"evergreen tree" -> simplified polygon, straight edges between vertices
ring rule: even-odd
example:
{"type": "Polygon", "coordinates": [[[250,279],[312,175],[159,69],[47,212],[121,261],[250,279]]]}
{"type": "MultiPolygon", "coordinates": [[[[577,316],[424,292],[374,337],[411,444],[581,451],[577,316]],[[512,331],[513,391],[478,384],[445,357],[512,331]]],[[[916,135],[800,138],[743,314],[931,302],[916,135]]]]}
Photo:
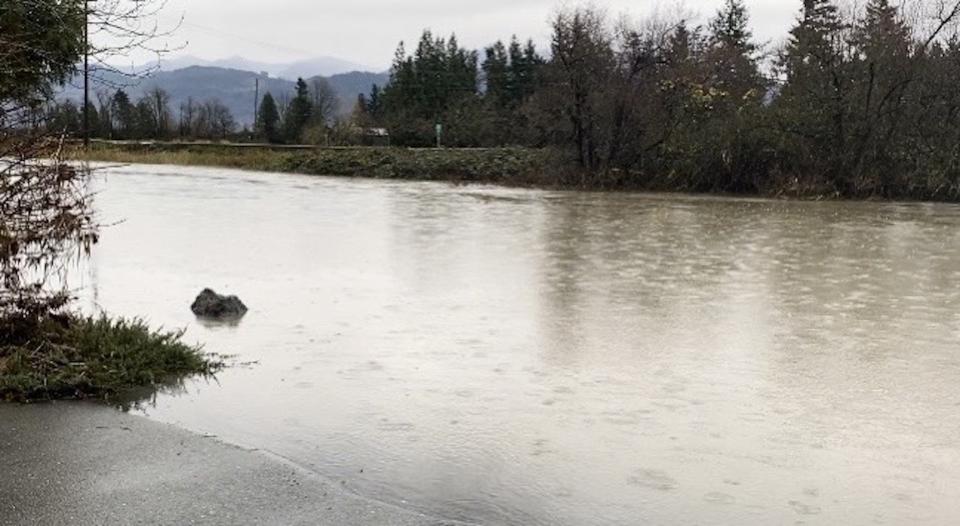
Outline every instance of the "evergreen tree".
{"type": "Polygon", "coordinates": [[[752,92],[756,94],[755,100],[760,100],[763,88],[763,84],[757,63],[758,48],[749,29],[749,17],[742,0],[727,0],[710,24],[710,55],[707,60],[713,64],[713,85],[726,93],[735,101],[743,98],[745,94],[752,92]]]}
{"type": "Polygon", "coordinates": [[[865,8],[865,15],[855,31],[854,41],[865,60],[869,62],[883,62],[891,59],[904,58],[909,55],[911,44],[910,30],[900,17],[897,7],[890,5],[889,0],[869,0],[865,8]]]}
{"type": "Polygon", "coordinates": [[[746,8],[741,0],[726,0],[724,5],[709,24],[714,45],[742,51],[745,55],[752,56],[758,49],[752,41],[752,34],[749,28],[749,18],[746,8]]]}
{"type": "Polygon", "coordinates": [[[113,114],[115,135],[121,139],[128,139],[133,138],[137,131],[136,109],[131,102],[129,97],[123,89],[119,89],[113,96],[111,106],[111,113],[113,114]]]}
{"type": "Polygon", "coordinates": [[[832,0],[805,0],[800,17],[790,34],[790,38],[780,57],[779,65],[786,80],[776,104],[779,114],[776,120],[785,132],[782,136],[786,149],[792,153],[790,171],[817,174],[840,192],[848,192],[851,185],[846,164],[850,129],[850,106],[853,101],[853,89],[843,34],[845,27],[832,0]]]}
{"type": "Polygon", "coordinates": [[[528,41],[527,49],[523,48],[516,36],[513,36],[508,47],[508,90],[511,101],[515,104],[521,102],[533,93],[532,83],[535,79],[535,70],[537,65],[531,62],[530,52],[536,56],[535,60],[540,58],[536,54],[532,41],[528,41]]]}
{"type": "Polygon", "coordinates": [[[823,73],[828,71],[841,61],[840,45],[842,38],[841,32],[844,26],[839,16],[837,7],[832,0],[805,0],[799,21],[790,32],[789,40],[780,60],[780,66],[786,74],[788,83],[801,83],[809,76],[815,83],[823,73]]]}
{"type": "Polygon", "coordinates": [[[381,87],[373,83],[369,97],[365,102],[365,108],[367,113],[375,120],[382,118],[382,104],[381,87]]]}
{"type": "Polygon", "coordinates": [[[856,98],[851,105],[848,160],[848,178],[862,188],[871,186],[873,192],[884,193],[893,183],[894,171],[901,171],[894,167],[910,163],[898,159],[898,147],[907,141],[902,123],[909,107],[908,92],[918,73],[911,59],[911,30],[901,19],[899,11],[886,0],[869,0],[865,7],[863,17],[856,23],[851,41],[855,48],[851,69],[856,98]]]}
{"type": "Polygon", "coordinates": [[[669,66],[674,69],[682,68],[694,60],[694,51],[696,35],[692,34],[686,21],[682,20],[676,27],[669,39],[665,55],[669,66]]]}
{"type": "Polygon", "coordinates": [[[265,94],[259,107],[257,119],[257,134],[264,140],[270,143],[275,143],[280,142],[281,138],[279,123],[280,119],[276,103],[272,95],[269,92],[265,94]]]}
{"type": "Polygon", "coordinates": [[[439,88],[448,92],[441,95],[441,100],[454,101],[464,98],[471,97],[477,94],[479,85],[478,80],[478,54],[474,51],[470,51],[460,47],[456,36],[452,34],[447,42],[447,52],[443,61],[446,67],[447,85],[439,88]]]}
{"type": "Polygon", "coordinates": [[[285,139],[291,143],[296,143],[302,141],[303,131],[310,120],[313,112],[313,104],[310,95],[309,89],[305,81],[300,77],[297,82],[295,94],[293,98],[290,102],[287,110],[284,114],[284,119],[283,126],[285,139]]]}
{"type": "Polygon", "coordinates": [[[497,43],[493,58],[488,52],[487,62],[493,59],[492,66],[503,69],[502,78],[503,105],[516,107],[535,92],[538,79],[538,71],[545,63],[544,59],[537,53],[532,40],[528,40],[525,46],[522,46],[515,35],[511,40],[509,47],[504,47],[502,43],[497,43]]]}
{"type": "Polygon", "coordinates": [[[845,61],[843,31],[845,27],[832,0],[804,0],[800,18],[790,33],[790,38],[779,59],[779,67],[786,82],[783,88],[781,100],[788,102],[796,102],[800,104],[814,104],[813,113],[832,110],[824,105],[830,103],[840,103],[844,95],[845,61]]]}
{"type": "Polygon", "coordinates": [[[485,59],[482,67],[485,78],[485,97],[498,107],[507,107],[510,103],[512,83],[510,78],[509,61],[506,48],[502,42],[498,41],[492,46],[488,47],[485,51],[485,59]]]}
{"type": "Polygon", "coordinates": [[[447,39],[435,38],[430,31],[424,31],[415,52],[408,57],[403,43],[397,48],[389,82],[380,95],[384,122],[390,129],[396,144],[425,146],[434,143],[434,125],[442,122],[448,113],[460,110],[463,105],[476,102],[478,87],[478,54],[460,47],[454,35],[447,39]]]}
{"type": "Polygon", "coordinates": [[[77,59],[83,54],[84,3],[75,1],[67,2],[32,2],[3,0],[0,4],[0,109],[0,114],[9,109],[9,102],[30,99],[41,100],[51,93],[53,86],[68,79],[76,70],[77,59]]]}
{"type": "Polygon", "coordinates": [[[539,84],[540,80],[541,71],[546,63],[546,61],[537,51],[532,39],[528,39],[523,49],[522,57],[515,58],[511,54],[511,73],[514,83],[514,100],[521,100],[531,96],[536,90],[539,84]]]}
{"type": "MultiPolygon", "coordinates": [[[[88,108],[89,130],[91,137],[104,137],[100,120],[100,115],[95,104],[91,101],[88,108]]],[[[78,117],[80,120],[80,126],[82,129],[83,117],[83,110],[81,104],[79,111],[78,117]]]]}
{"type": "Polygon", "coordinates": [[[470,118],[477,122],[478,133],[485,145],[519,144],[528,139],[530,135],[528,115],[521,111],[521,107],[536,91],[540,70],[545,62],[536,52],[532,41],[528,41],[526,47],[522,46],[516,36],[513,36],[508,47],[499,41],[485,50],[485,59],[481,67],[485,80],[482,111],[473,113],[470,118]]]}

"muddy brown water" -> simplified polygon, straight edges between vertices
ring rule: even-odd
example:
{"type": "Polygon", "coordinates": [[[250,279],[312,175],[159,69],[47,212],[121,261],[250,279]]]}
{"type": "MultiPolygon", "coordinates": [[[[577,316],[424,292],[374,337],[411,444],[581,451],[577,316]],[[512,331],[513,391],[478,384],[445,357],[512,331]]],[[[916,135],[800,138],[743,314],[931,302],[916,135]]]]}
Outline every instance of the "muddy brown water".
{"type": "Polygon", "coordinates": [[[182,392],[161,394],[139,411],[148,417],[247,447],[268,450],[332,479],[359,494],[454,519],[490,524],[950,524],[960,518],[960,206],[921,204],[784,202],[638,194],[572,193],[254,173],[204,168],[132,166],[103,169],[95,182],[101,221],[123,221],[107,229],[82,277],[84,305],[186,331],[187,339],[254,364],[225,371],[216,381],[190,380],[182,392]],[[239,325],[199,324],[188,307],[203,287],[240,295],[252,310],[239,325]]]}

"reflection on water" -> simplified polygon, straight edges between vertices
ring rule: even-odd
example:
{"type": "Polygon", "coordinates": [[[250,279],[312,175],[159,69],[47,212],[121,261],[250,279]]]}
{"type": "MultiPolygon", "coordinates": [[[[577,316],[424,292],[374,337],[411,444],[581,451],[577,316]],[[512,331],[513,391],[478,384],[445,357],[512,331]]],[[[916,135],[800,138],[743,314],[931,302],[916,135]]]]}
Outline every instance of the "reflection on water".
{"type": "MultiPolygon", "coordinates": [[[[124,412],[142,411],[146,408],[155,407],[159,397],[177,397],[189,393],[186,384],[188,378],[175,376],[163,379],[151,386],[144,386],[126,389],[117,394],[106,397],[102,402],[124,412]]],[[[193,375],[192,379],[197,382],[198,378],[207,381],[217,381],[214,375],[193,375]]]]}
{"type": "Polygon", "coordinates": [[[783,524],[952,523],[960,519],[960,350],[960,208],[938,204],[803,203],[640,195],[567,193],[262,174],[198,168],[132,167],[107,170],[98,201],[103,221],[126,220],[105,232],[87,271],[90,300],[114,314],[141,315],[166,327],[188,327],[187,338],[255,365],[222,372],[217,382],[191,381],[180,396],[160,395],[145,415],[282,455],[363,494],[443,516],[493,524],[783,524]],[[193,297],[204,287],[240,296],[252,310],[238,326],[203,326],[188,311],[193,297]]]}

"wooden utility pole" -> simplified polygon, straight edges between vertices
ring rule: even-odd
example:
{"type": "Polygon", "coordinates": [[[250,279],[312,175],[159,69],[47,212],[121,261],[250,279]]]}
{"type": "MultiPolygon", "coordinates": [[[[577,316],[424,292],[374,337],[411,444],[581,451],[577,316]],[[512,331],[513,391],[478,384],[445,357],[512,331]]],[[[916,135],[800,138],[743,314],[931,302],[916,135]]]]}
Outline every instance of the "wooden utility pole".
{"type": "Polygon", "coordinates": [[[91,132],[90,130],[89,93],[89,18],[90,11],[89,8],[90,0],[85,0],[84,3],[84,94],[83,115],[83,140],[85,148],[89,148],[91,132]]]}

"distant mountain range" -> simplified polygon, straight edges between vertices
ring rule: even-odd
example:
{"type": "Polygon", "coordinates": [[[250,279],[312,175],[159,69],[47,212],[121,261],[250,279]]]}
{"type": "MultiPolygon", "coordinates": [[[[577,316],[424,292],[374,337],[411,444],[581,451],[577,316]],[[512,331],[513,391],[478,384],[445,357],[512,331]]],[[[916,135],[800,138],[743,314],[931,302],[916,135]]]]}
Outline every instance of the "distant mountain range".
{"type": "Polygon", "coordinates": [[[304,60],[282,63],[274,63],[255,61],[238,56],[222,59],[211,60],[190,56],[177,57],[160,59],[159,63],[142,66],[137,70],[158,68],[164,71],[173,71],[193,66],[200,66],[233,69],[258,73],[266,73],[271,76],[294,81],[298,78],[307,78],[317,76],[330,76],[358,71],[373,71],[377,69],[334,57],[322,56],[304,60]]]}
{"type": "MultiPolygon", "coordinates": [[[[161,69],[143,78],[131,77],[116,72],[103,70],[94,72],[91,90],[95,93],[103,92],[111,93],[122,87],[134,101],[156,86],[164,90],[171,96],[170,107],[176,118],[180,105],[192,97],[197,103],[215,98],[228,107],[240,126],[250,126],[254,121],[255,82],[259,79],[261,97],[269,91],[277,100],[293,95],[296,77],[302,77],[309,81],[320,75],[314,69],[312,74],[298,74],[291,79],[277,77],[269,70],[259,69],[262,64],[236,59],[237,63],[244,63],[254,69],[243,69],[195,65],[177,69],[177,61],[161,63],[161,69]]],[[[339,114],[346,114],[351,111],[360,93],[369,93],[373,84],[384,85],[389,79],[388,74],[359,71],[351,71],[324,75],[338,95],[340,102],[339,114]]],[[[59,98],[83,101],[82,77],[77,76],[63,88],[59,98]]],[[[314,64],[322,71],[335,71],[329,63],[325,67],[321,62],[338,60],[321,58],[314,64]]],[[[290,72],[300,67],[306,68],[310,61],[287,65],[290,72]]]]}

